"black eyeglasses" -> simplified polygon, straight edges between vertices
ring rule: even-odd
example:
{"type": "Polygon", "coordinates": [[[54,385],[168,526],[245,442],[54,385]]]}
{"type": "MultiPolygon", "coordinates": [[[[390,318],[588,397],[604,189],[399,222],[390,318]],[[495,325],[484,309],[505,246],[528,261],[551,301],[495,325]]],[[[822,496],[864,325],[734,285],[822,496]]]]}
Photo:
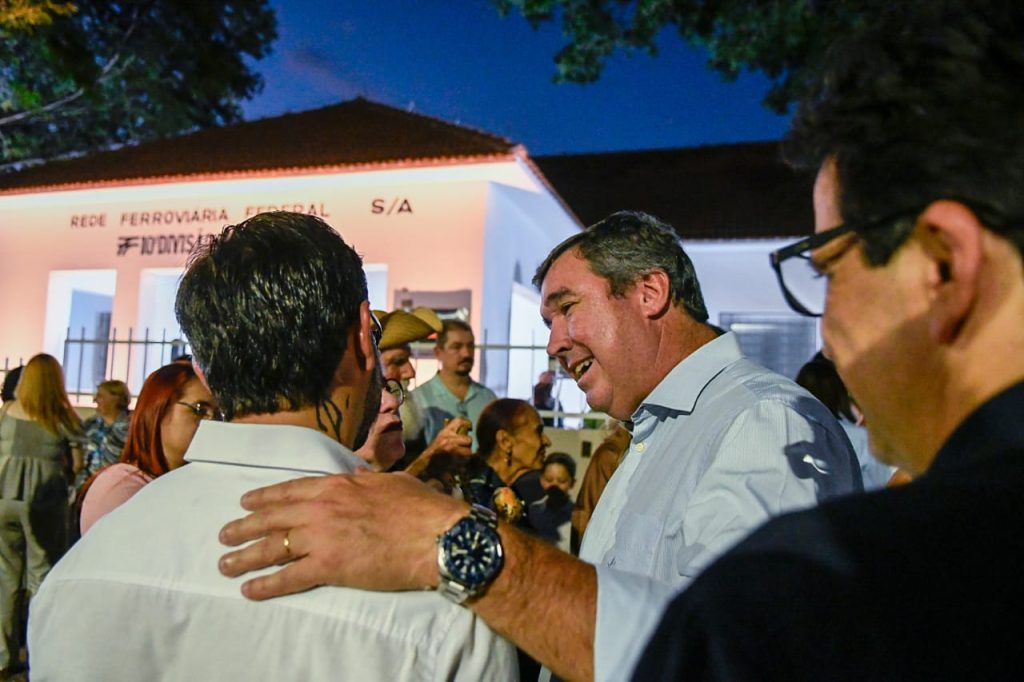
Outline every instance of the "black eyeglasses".
{"type": "MultiPolygon", "coordinates": [[[[811,317],[821,317],[824,311],[827,289],[827,280],[811,259],[811,253],[838,238],[851,233],[859,234],[919,213],[924,208],[904,209],[875,220],[856,223],[845,223],[825,231],[810,236],[770,253],[771,265],[776,274],[783,295],[788,305],[797,313],[811,317]]],[[[846,253],[845,249],[835,255],[832,261],[846,253]]],[[[848,248],[857,242],[856,238],[850,242],[848,248]]]]}
{"type": "Polygon", "coordinates": [[[206,420],[223,421],[224,417],[222,411],[217,407],[209,403],[202,401],[198,401],[194,403],[190,403],[182,401],[176,403],[187,408],[200,420],[206,420]]]}
{"type": "MultiPolygon", "coordinates": [[[[811,252],[850,232],[862,234],[887,224],[918,215],[933,202],[943,200],[957,202],[970,209],[981,223],[1000,232],[1007,230],[1007,226],[1020,221],[1010,218],[986,202],[957,195],[948,195],[935,198],[916,206],[895,211],[879,219],[854,223],[846,223],[803,239],[770,254],[771,264],[776,273],[785,300],[796,313],[817,318],[823,314],[827,290],[827,280],[811,261],[810,256],[811,252]]],[[[844,249],[830,260],[834,260],[844,254],[844,249]]],[[[852,239],[850,246],[857,242],[852,239]]]]}
{"type": "Polygon", "coordinates": [[[384,389],[396,399],[398,406],[401,406],[404,402],[406,398],[406,392],[401,382],[394,379],[389,379],[385,381],[384,389]]]}
{"type": "Polygon", "coordinates": [[[823,313],[827,287],[827,283],[821,272],[815,267],[810,258],[811,252],[848,233],[854,228],[850,225],[844,224],[831,229],[811,236],[775,251],[770,254],[771,265],[776,274],[784,298],[789,306],[799,314],[812,317],[820,317],[823,313]]]}

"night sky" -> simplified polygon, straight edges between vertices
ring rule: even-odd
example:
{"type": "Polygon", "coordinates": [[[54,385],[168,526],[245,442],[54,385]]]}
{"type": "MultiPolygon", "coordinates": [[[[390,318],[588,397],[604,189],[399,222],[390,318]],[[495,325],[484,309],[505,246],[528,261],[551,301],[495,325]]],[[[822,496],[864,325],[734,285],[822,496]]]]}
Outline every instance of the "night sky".
{"type": "Polygon", "coordinates": [[[673,30],[664,31],[658,42],[659,55],[616,55],[595,85],[555,84],[553,57],[563,42],[558,25],[550,24],[534,31],[518,14],[502,19],[487,0],[386,0],[327,3],[320,0],[271,0],[280,24],[273,54],[255,66],[267,83],[262,93],[244,105],[246,118],[252,119],[325,106],[358,96],[495,133],[525,145],[532,155],[690,146],[728,142],[777,139],[785,132],[788,119],[768,112],[760,103],[768,83],[760,74],[748,74],[729,84],[705,66],[706,55],[684,44],[673,30]]]}

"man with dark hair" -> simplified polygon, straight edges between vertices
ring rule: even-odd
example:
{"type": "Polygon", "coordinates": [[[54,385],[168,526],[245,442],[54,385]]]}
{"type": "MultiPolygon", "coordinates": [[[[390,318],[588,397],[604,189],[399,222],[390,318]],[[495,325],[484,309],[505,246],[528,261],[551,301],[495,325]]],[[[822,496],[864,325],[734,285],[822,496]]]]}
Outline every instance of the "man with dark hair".
{"type": "Polygon", "coordinates": [[[916,479],[908,485],[841,501],[772,522],[719,561],[672,604],[634,675],[634,680],[717,679],[1001,679],[1018,679],[1024,666],[1019,621],[1024,605],[1018,558],[1024,553],[1024,428],[1024,112],[1024,5],[1016,0],[915,3],[909,12],[893,8],[875,19],[865,33],[835,48],[816,87],[798,111],[788,143],[791,156],[817,171],[814,199],[816,234],[774,254],[783,285],[798,312],[821,314],[825,347],[865,416],[872,450],[883,461],[910,472],[916,479]],[[784,265],[808,258],[826,283],[816,292],[798,288],[784,265]]]}
{"type": "MultiPolygon", "coordinates": [[[[459,417],[467,419],[471,425],[475,425],[481,410],[497,398],[493,391],[472,379],[471,375],[475,362],[475,338],[469,323],[456,319],[448,319],[443,322],[442,330],[438,334],[434,353],[440,365],[437,374],[412,392],[412,401],[415,406],[415,418],[417,422],[410,436],[416,437],[421,429],[424,443],[430,443],[452,419],[459,417]]],[[[476,435],[471,433],[473,450],[477,447],[476,435]]]]}
{"type": "MultiPolygon", "coordinates": [[[[32,679],[148,680],[153,679],[436,679],[514,679],[514,650],[469,613],[430,593],[380,594],[336,588],[320,589],[261,606],[241,597],[238,585],[217,573],[217,528],[239,513],[238,497],[249,488],[299,477],[355,471],[364,464],[352,452],[365,439],[381,400],[396,400],[382,388],[377,345],[380,329],[368,306],[366,284],[359,256],[322,220],[301,213],[261,213],[202,242],[191,258],[177,294],[176,310],[182,329],[192,345],[195,363],[231,423],[202,422],[185,456],[188,464],[158,479],[96,525],[51,573],[33,604],[30,632],[32,679]]],[[[292,533],[276,537],[277,548],[294,557],[306,553],[292,533]]]]}
{"type": "MultiPolygon", "coordinates": [[[[860,488],[859,469],[847,438],[828,410],[794,383],[743,358],[734,334],[721,334],[706,323],[707,314],[694,269],[671,228],[644,214],[621,212],[560,244],[538,270],[543,317],[551,329],[548,351],[585,392],[590,405],[632,425],[633,441],[597,505],[583,540],[580,563],[506,527],[500,531],[508,562],[500,572],[481,572],[472,608],[502,631],[511,633],[520,647],[565,677],[615,679],[625,673],[617,664],[640,647],[658,612],[635,610],[636,591],[664,595],[687,584],[715,558],[770,516],[860,488]],[[546,624],[538,633],[519,633],[520,611],[546,624]]],[[[403,504],[389,507],[387,527],[374,539],[345,534],[346,548],[373,553],[377,547],[402,547],[400,556],[389,555],[406,573],[378,572],[370,584],[398,587],[443,583],[427,560],[436,537],[465,515],[465,506],[420,495],[400,481],[373,483],[353,492],[349,479],[337,477],[325,486],[312,482],[284,488],[300,504],[272,515],[260,515],[229,528],[224,538],[233,543],[270,531],[270,519],[290,528],[305,511],[311,513],[300,532],[316,536],[315,545],[334,545],[341,535],[326,536],[327,516],[352,504],[371,514],[369,497],[390,487],[403,504]],[[331,500],[338,508],[301,509],[307,495],[331,500]]],[[[367,585],[366,576],[326,560],[290,576],[367,585]]],[[[223,568],[232,575],[259,563],[260,546],[277,561],[284,559],[269,539],[229,557],[223,568]]],[[[250,582],[249,594],[260,598],[299,586],[282,574],[250,582]]],[[[277,498],[281,490],[252,497],[258,505],[277,498]]]]}

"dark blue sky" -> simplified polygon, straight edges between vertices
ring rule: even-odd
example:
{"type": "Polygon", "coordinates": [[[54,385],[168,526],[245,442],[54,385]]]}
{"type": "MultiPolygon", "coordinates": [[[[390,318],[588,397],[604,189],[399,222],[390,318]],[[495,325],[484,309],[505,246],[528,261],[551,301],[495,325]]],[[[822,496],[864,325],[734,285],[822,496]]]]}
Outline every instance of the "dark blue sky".
{"type": "Polygon", "coordinates": [[[487,0],[360,0],[333,3],[320,0],[270,0],[278,15],[280,34],[271,56],[256,65],[267,81],[263,92],[243,107],[249,119],[320,107],[360,95],[392,106],[409,109],[502,135],[525,145],[531,155],[671,147],[780,138],[789,119],[769,113],[760,103],[768,83],[760,74],[748,74],[729,84],[705,67],[705,55],[685,45],[672,30],[664,32],[659,39],[659,56],[619,55],[608,64],[601,79],[592,85],[553,84],[553,56],[564,42],[554,23],[535,31],[518,14],[502,19],[487,0]]]}

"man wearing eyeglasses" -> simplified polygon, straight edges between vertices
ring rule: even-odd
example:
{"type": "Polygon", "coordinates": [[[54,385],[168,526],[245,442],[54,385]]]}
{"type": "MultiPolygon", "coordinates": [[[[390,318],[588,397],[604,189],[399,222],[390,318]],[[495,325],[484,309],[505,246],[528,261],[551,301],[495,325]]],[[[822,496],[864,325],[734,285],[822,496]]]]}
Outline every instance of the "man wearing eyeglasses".
{"type": "MultiPolygon", "coordinates": [[[[261,213],[201,243],[191,259],[178,291],[175,311],[194,352],[194,363],[218,401],[227,422],[203,421],[185,455],[188,464],[157,480],[93,527],[87,537],[53,570],[33,603],[30,626],[32,680],[156,680],[160,679],[289,680],[510,680],[516,678],[515,650],[468,611],[429,593],[383,594],[337,588],[323,588],[261,605],[242,598],[237,581],[227,579],[217,572],[219,527],[241,512],[237,499],[249,488],[301,477],[351,472],[366,466],[352,451],[365,441],[383,399],[396,409],[403,392],[394,380],[383,390],[378,349],[382,332],[368,305],[366,282],[359,256],[321,219],[299,213],[261,213]]],[[[302,551],[286,532],[277,538],[277,548],[291,555],[302,551]]]]}
{"type": "Polygon", "coordinates": [[[816,234],[772,256],[788,300],[797,312],[821,315],[825,347],[865,415],[873,453],[911,473],[917,480],[904,487],[840,501],[770,523],[717,563],[671,605],[635,673],[636,680],[715,679],[1016,679],[1024,668],[1019,622],[1024,604],[1019,558],[1024,552],[1024,232],[1024,4],[981,0],[970,3],[926,3],[905,14],[893,9],[863,36],[836,49],[822,78],[798,112],[788,143],[792,157],[818,172],[813,195],[816,234]],[[821,277],[817,291],[787,267],[802,260],[821,277]]]}

